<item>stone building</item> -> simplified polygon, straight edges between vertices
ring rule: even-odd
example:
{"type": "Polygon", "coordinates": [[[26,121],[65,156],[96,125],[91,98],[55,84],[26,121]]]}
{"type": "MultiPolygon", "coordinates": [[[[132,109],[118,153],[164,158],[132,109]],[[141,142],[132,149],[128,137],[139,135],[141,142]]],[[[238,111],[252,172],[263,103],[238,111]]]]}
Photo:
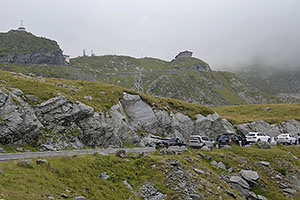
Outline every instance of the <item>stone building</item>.
{"type": "Polygon", "coordinates": [[[184,51],[179,53],[175,56],[175,60],[176,58],[187,57],[192,57],[193,52],[189,51],[184,51]]]}

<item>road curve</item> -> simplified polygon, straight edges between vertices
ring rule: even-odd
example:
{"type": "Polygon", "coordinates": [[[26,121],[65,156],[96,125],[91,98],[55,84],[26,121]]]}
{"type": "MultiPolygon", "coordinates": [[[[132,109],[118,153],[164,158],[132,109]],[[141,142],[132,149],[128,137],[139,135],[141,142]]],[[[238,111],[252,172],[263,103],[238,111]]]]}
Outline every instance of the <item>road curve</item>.
{"type": "Polygon", "coordinates": [[[155,151],[155,148],[149,147],[146,147],[142,148],[114,148],[98,149],[100,148],[95,149],[75,150],[56,151],[40,152],[34,152],[14,153],[0,153],[0,161],[5,161],[23,159],[27,159],[36,158],[41,157],[39,158],[50,157],[67,156],[78,155],[91,154],[95,153],[104,154],[113,154],[119,150],[123,150],[127,153],[150,153],[155,151]]]}

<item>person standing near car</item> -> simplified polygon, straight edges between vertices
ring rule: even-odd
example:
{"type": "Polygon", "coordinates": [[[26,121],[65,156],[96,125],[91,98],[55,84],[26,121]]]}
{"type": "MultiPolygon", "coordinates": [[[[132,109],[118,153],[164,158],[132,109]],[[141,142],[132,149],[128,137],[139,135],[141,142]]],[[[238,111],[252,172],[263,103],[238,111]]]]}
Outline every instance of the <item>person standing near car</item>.
{"type": "Polygon", "coordinates": [[[238,138],[239,146],[242,146],[242,136],[239,135],[238,138]]]}

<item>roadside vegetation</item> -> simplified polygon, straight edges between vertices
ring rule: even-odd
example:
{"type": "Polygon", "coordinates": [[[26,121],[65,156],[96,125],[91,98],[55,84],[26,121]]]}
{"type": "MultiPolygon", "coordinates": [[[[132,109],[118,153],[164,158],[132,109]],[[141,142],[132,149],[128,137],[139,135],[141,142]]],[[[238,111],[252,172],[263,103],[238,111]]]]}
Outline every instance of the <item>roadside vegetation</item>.
{"type": "MultiPolygon", "coordinates": [[[[204,152],[198,149],[191,149],[182,155],[166,155],[162,156],[157,152],[152,153],[149,157],[145,157],[134,154],[129,154],[123,159],[114,155],[101,155],[97,154],[71,157],[65,157],[47,158],[48,163],[40,164],[36,164],[36,159],[32,159],[30,164],[25,166],[20,166],[18,161],[0,162],[0,169],[3,171],[0,174],[0,197],[8,200],[19,199],[25,200],[46,199],[49,194],[57,199],[61,198],[62,194],[66,194],[71,197],[78,196],[84,196],[89,199],[127,199],[131,196],[134,199],[139,199],[140,188],[147,182],[152,182],[157,190],[162,193],[167,195],[167,199],[176,199],[181,195],[179,190],[172,188],[172,184],[182,180],[171,180],[167,177],[173,173],[171,167],[166,171],[166,163],[176,160],[180,163],[180,168],[193,174],[191,181],[198,184],[208,183],[206,187],[215,192],[210,194],[206,188],[199,192],[205,194],[208,199],[218,199],[218,195],[214,194],[218,187],[230,190],[238,195],[236,191],[232,190],[228,185],[218,179],[221,174],[233,175],[243,169],[248,169],[251,165],[251,169],[257,171],[260,177],[258,184],[251,189],[257,193],[263,195],[269,199],[276,200],[283,200],[289,198],[281,192],[278,182],[270,177],[279,174],[285,179],[290,174],[295,172],[300,169],[300,161],[293,158],[292,156],[300,157],[300,149],[296,146],[275,146],[270,149],[257,149],[256,147],[242,148],[234,145],[232,150],[214,149],[210,152],[204,152]],[[231,173],[216,168],[209,163],[213,160],[224,163],[226,167],[234,169],[231,173]],[[204,175],[195,173],[194,168],[199,167],[204,171],[209,171],[211,175],[204,175]],[[270,162],[270,167],[264,167],[254,164],[259,161],[265,161],[270,162]],[[125,180],[130,184],[135,192],[134,194],[127,188],[123,182],[125,180]],[[109,177],[105,180],[98,177],[101,172],[106,172],[109,177]],[[200,153],[206,157],[199,157],[200,153]],[[208,160],[206,156],[212,156],[208,160]],[[72,192],[66,192],[67,189],[72,192]]],[[[298,199],[300,196],[299,192],[294,195],[294,199],[298,199]]],[[[220,193],[226,199],[230,198],[224,193],[220,193]]]]}
{"type": "Polygon", "coordinates": [[[240,124],[254,121],[259,120],[263,120],[268,122],[272,124],[274,123],[278,123],[289,120],[294,119],[300,122],[300,106],[299,102],[294,104],[264,104],[244,105],[224,106],[220,106],[211,108],[223,117],[229,120],[235,124],[240,124]]]}

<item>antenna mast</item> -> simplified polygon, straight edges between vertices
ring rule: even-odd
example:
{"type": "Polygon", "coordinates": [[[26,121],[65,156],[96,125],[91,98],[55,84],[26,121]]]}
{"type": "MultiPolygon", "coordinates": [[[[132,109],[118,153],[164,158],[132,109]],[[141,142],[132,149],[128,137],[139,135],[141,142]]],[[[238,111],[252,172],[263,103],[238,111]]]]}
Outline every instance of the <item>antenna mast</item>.
{"type": "Polygon", "coordinates": [[[143,88],[142,75],[143,77],[142,73],[144,68],[139,69],[138,67],[135,68],[134,77],[134,82],[133,89],[138,92],[142,92],[144,91],[143,88]]]}

